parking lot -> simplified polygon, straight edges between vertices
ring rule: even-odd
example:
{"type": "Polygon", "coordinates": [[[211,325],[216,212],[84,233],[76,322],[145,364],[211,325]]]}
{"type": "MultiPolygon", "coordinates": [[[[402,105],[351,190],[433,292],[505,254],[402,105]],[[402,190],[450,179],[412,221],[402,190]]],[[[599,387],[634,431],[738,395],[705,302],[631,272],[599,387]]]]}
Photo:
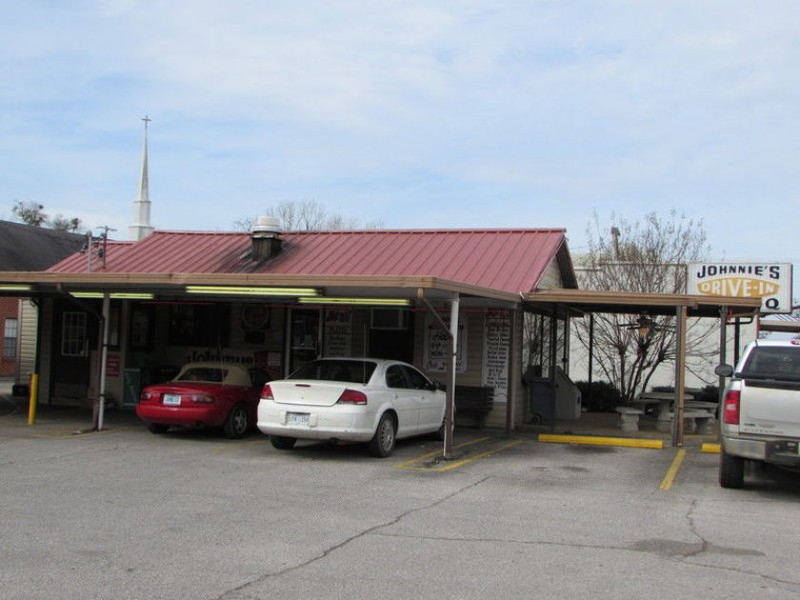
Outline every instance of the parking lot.
{"type": "Polygon", "coordinates": [[[107,431],[76,434],[87,422],[47,413],[32,427],[19,412],[0,417],[0,537],[0,595],[3,599],[94,598],[112,599],[177,598],[236,600],[278,598],[578,598],[796,598],[800,590],[796,549],[800,518],[800,478],[773,471],[753,474],[748,490],[722,490],[716,483],[718,455],[701,452],[699,447],[648,449],[539,442],[533,434],[511,438],[470,429],[456,431],[456,461],[436,461],[442,446],[428,438],[400,442],[391,459],[370,458],[363,447],[301,444],[291,452],[276,451],[260,433],[232,442],[209,432],[178,432],[153,436],[133,419],[109,416],[107,431]]]}

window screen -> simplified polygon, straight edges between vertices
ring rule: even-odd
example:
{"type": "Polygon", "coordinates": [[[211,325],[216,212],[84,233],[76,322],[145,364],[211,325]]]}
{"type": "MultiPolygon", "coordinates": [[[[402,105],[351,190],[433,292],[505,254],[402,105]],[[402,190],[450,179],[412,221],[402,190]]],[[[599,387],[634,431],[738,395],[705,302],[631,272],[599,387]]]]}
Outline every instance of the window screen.
{"type": "Polygon", "coordinates": [[[16,358],[17,350],[18,326],[18,320],[15,318],[6,318],[4,325],[3,354],[4,358],[16,358]]]}
{"type": "Polygon", "coordinates": [[[78,312],[65,312],[63,316],[63,322],[61,352],[62,356],[87,356],[87,350],[86,314],[78,312]]]}

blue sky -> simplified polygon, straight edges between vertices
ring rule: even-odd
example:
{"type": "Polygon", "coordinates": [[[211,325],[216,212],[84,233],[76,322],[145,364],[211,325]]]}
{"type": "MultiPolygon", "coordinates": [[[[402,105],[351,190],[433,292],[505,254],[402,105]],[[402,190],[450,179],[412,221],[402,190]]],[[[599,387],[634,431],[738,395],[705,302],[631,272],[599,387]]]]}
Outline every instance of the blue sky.
{"type": "Polygon", "coordinates": [[[565,227],[574,254],[585,247],[585,230],[595,211],[605,221],[614,212],[632,220],[653,209],[666,215],[673,209],[705,224],[714,259],[800,263],[797,218],[800,207],[800,3],[725,1],[438,1],[104,0],[0,0],[0,109],[0,218],[10,219],[15,200],[41,202],[49,213],[80,217],[88,227],[112,226],[118,239],[126,239],[138,187],[144,115],[150,115],[150,193],[153,225],[161,229],[232,230],[237,219],[256,216],[278,202],[315,200],[332,212],[393,228],[514,227],[565,227]]]}

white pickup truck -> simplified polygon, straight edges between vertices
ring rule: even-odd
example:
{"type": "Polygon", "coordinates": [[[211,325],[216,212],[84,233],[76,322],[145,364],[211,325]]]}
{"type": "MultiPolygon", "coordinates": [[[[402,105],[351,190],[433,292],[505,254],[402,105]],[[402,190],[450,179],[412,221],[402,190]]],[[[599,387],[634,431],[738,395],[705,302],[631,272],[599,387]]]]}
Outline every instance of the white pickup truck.
{"type": "Polygon", "coordinates": [[[800,340],[782,341],[757,340],[748,345],[735,369],[730,365],[719,365],[716,374],[730,378],[725,390],[721,407],[721,451],[719,469],[719,483],[724,488],[741,488],[744,484],[744,461],[757,461],[788,467],[800,467],[800,340]]]}

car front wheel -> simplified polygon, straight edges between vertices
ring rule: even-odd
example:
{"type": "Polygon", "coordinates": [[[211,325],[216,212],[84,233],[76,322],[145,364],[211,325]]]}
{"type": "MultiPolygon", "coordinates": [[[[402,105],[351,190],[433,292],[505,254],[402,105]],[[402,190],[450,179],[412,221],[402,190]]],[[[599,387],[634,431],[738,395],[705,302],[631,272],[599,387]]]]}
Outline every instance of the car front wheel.
{"type": "Polygon", "coordinates": [[[230,439],[237,439],[243,437],[247,432],[249,425],[249,416],[245,406],[238,404],[231,411],[226,419],[223,428],[224,436],[230,439]]]}
{"type": "Polygon", "coordinates": [[[375,433],[369,444],[369,449],[371,454],[376,457],[384,458],[390,456],[394,450],[396,438],[396,425],[395,420],[391,414],[385,412],[380,420],[375,433]]]}
{"type": "Polygon", "coordinates": [[[745,462],[743,458],[726,454],[723,449],[720,455],[719,472],[719,482],[721,487],[738,489],[743,487],[744,483],[744,468],[745,462]]]}

